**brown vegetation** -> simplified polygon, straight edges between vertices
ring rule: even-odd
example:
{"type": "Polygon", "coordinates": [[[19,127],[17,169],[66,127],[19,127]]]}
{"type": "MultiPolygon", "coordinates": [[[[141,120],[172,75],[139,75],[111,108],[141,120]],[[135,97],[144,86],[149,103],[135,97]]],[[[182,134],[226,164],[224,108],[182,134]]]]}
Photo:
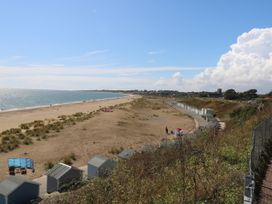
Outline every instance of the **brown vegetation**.
{"type": "MultiPolygon", "coordinates": [[[[227,129],[217,135],[212,132],[203,132],[194,139],[184,140],[181,146],[174,148],[167,148],[159,149],[154,152],[138,153],[132,159],[127,162],[121,162],[109,177],[92,180],[81,189],[43,201],[42,203],[139,203],[241,203],[243,198],[243,181],[248,169],[248,162],[251,143],[251,133],[252,129],[256,124],[272,114],[272,107],[270,103],[266,104],[264,110],[260,112],[253,112],[248,107],[244,107],[238,111],[234,108],[240,107],[242,104],[223,104],[223,102],[213,101],[208,103],[218,114],[226,116],[230,114],[236,118],[243,117],[243,121],[238,119],[231,119],[227,121],[227,129]]],[[[141,106],[147,105],[142,101],[141,106]]],[[[135,107],[139,107],[141,105],[137,103],[135,107]]]]}

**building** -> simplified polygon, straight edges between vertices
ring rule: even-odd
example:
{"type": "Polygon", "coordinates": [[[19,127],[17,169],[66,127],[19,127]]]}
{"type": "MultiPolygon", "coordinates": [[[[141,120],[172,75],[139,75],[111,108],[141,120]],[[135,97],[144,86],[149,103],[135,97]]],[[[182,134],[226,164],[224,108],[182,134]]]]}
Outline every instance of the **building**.
{"type": "Polygon", "coordinates": [[[97,155],[91,159],[88,163],[88,178],[91,178],[103,176],[107,175],[114,167],[115,166],[115,162],[111,159],[103,155],[97,155]]]}
{"type": "Polygon", "coordinates": [[[118,154],[118,157],[122,159],[130,159],[135,153],[135,151],[131,149],[124,149],[123,151],[118,154]]]}
{"type": "Polygon", "coordinates": [[[144,144],[139,150],[140,153],[149,152],[153,152],[157,149],[156,146],[149,144],[144,144]]]}
{"type": "Polygon", "coordinates": [[[73,184],[80,182],[82,179],[82,170],[78,169],[78,168],[61,163],[57,164],[53,167],[53,168],[48,171],[47,176],[47,192],[50,193],[57,191],[62,191],[64,190],[73,184]]]}
{"type": "Polygon", "coordinates": [[[30,201],[37,199],[39,195],[39,185],[41,184],[26,179],[22,177],[18,176],[10,176],[5,180],[0,183],[0,204],[8,204],[12,203],[17,204],[23,204],[30,203],[30,201]]]}
{"type": "Polygon", "coordinates": [[[176,141],[174,140],[167,139],[163,139],[160,144],[160,148],[167,148],[176,146],[176,141]]]}
{"type": "Polygon", "coordinates": [[[220,88],[218,88],[216,92],[218,95],[222,95],[222,89],[220,88]]]}

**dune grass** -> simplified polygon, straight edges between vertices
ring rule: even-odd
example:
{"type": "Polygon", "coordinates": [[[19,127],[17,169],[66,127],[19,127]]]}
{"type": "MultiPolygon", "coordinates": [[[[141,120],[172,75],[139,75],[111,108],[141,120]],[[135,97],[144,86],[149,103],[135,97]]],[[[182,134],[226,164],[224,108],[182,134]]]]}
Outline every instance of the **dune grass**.
{"type": "Polygon", "coordinates": [[[47,120],[49,119],[43,120],[36,120],[32,122],[28,123],[23,123],[17,128],[13,128],[4,131],[0,133],[0,152],[8,152],[18,148],[21,144],[25,145],[29,145],[33,143],[33,137],[38,141],[45,140],[56,135],[53,133],[57,133],[66,127],[72,126],[77,124],[75,123],[81,122],[87,120],[91,118],[96,114],[98,114],[100,110],[97,111],[84,113],[80,112],[70,115],[60,115],[57,119],[47,120]]]}

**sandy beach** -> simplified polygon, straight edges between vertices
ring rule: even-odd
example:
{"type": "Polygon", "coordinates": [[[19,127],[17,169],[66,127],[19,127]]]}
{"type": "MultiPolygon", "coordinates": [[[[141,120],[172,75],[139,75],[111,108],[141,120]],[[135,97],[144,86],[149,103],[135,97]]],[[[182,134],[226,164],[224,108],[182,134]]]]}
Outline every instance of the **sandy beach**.
{"type": "Polygon", "coordinates": [[[17,111],[2,113],[0,118],[1,128],[4,129],[15,127],[22,123],[51,118],[55,118],[60,115],[71,114],[77,112],[85,112],[99,109],[101,107],[112,106],[118,104],[122,104],[114,108],[112,112],[100,112],[93,117],[85,121],[75,123],[75,125],[66,127],[59,132],[55,133],[53,137],[50,137],[44,140],[37,140],[33,136],[33,144],[27,145],[20,144],[20,147],[6,153],[0,153],[0,181],[8,175],[7,159],[13,157],[26,157],[34,159],[36,172],[33,175],[30,171],[26,177],[32,178],[36,178],[41,176],[46,173],[45,164],[49,162],[56,163],[62,161],[64,157],[73,153],[76,155],[76,160],[72,164],[79,167],[86,165],[89,159],[96,154],[105,154],[114,157],[111,151],[112,149],[127,148],[139,149],[145,144],[159,144],[163,138],[172,137],[165,134],[165,128],[167,124],[169,131],[179,127],[187,131],[192,130],[195,126],[194,120],[185,113],[178,112],[164,103],[161,99],[134,99],[140,97],[134,96],[127,96],[129,97],[119,99],[99,101],[88,103],[73,104],[47,108],[42,108],[30,110],[17,111]]]}
{"type": "Polygon", "coordinates": [[[5,111],[0,112],[0,132],[12,128],[17,128],[20,124],[25,123],[31,122],[37,120],[54,119],[61,115],[69,115],[73,114],[77,112],[81,112],[94,111],[100,109],[101,107],[105,107],[112,106],[124,103],[129,102],[140,96],[130,95],[121,98],[111,99],[107,99],[92,101],[80,102],[76,103],[66,104],[51,106],[19,110],[5,111]]]}

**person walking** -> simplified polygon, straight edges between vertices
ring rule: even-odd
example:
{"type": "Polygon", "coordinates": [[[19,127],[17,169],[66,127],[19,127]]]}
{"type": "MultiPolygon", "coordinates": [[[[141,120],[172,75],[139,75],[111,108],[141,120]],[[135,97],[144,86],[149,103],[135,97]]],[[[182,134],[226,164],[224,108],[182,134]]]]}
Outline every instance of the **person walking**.
{"type": "Polygon", "coordinates": [[[165,131],[168,136],[169,132],[167,127],[166,125],[165,130],[165,131]]]}

